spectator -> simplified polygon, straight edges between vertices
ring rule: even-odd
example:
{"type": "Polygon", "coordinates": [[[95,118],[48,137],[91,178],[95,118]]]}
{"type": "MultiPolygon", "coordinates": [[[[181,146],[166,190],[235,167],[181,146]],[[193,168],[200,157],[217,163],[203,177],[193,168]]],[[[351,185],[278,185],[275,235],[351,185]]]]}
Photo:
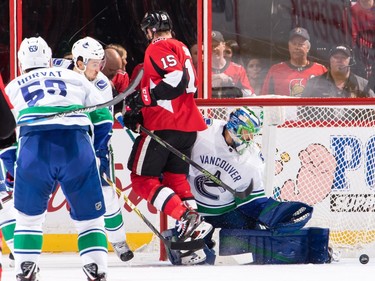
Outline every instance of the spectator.
{"type": "Polygon", "coordinates": [[[358,60],[358,64],[355,70],[357,74],[366,78],[369,79],[373,70],[374,65],[375,61],[374,47],[375,35],[375,11],[374,0],[358,0],[351,8],[352,29],[352,33],[353,47],[358,60]]]}
{"type": "MultiPolygon", "coordinates": [[[[329,70],[325,73],[319,76],[312,78],[307,82],[305,90],[303,92],[302,97],[341,97],[345,98],[368,97],[375,97],[374,92],[369,88],[367,80],[351,72],[350,67],[350,61],[353,57],[352,51],[347,45],[338,45],[330,50],[329,65],[329,70]]],[[[298,112],[299,119],[310,120],[319,120],[323,115],[325,120],[358,120],[369,114],[373,114],[372,109],[362,109],[344,108],[340,107],[334,108],[301,107],[298,112]]]]}
{"type": "Polygon", "coordinates": [[[254,91],[250,84],[246,74],[246,71],[243,66],[230,61],[227,61],[224,56],[225,47],[224,38],[220,32],[216,31],[212,31],[212,88],[219,88],[218,95],[219,97],[226,94],[225,87],[229,87],[229,93],[232,95],[236,88],[240,90],[239,94],[235,94],[235,96],[242,96],[246,97],[254,95],[254,91]]]}
{"type": "MultiPolygon", "coordinates": [[[[197,72],[198,68],[198,46],[197,44],[193,44],[190,48],[190,52],[192,57],[193,64],[197,72]]],[[[203,59],[203,56],[202,57],[203,59]]]]}
{"type": "MultiPolygon", "coordinates": [[[[104,51],[105,51],[105,58],[106,62],[102,70],[102,72],[110,81],[112,88],[112,92],[113,98],[119,94],[118,90],[125,90],[129,83],[129,79],[125,80],[118,80],[114,81],[117,75],[122,75],[122,65],[123,63],[120,55],[116,49],[110,47],[106,47],[104,51]]],[[[114,113],[121,112],[123,107],[123,103],[119,103],[113,106],[114,110],[113,109],[114,113]]],[[[125,72],[126,76],[128,74],[125,72]]]]}
{"type": "MultiPolygon", "coordinates": [[[[133,70],[130,78],[130,82],[134,80],[141,69],[143,69],[143,62],[139,63],[135,66],[133,70]]],[[[135,90],[140,90],[140,83],[136,86],[135,90]]]]}
{"type": "MultiPolygon", "coordinates": [[[[371,32],[375,31],[375,13],[374,0],[358,0],[351,8],[352,26],[352,30],[353,46],[359,47],[358,43],[359,44],[371,44],[374,42],[360,42],[361,38],[358,38],[361,32],[371,31],[371,32]]],[[[365,38],[362,39],[365,40],[365,38]]]]}
{"type": "Polygon", "coordinates": [[[273,65],[269,70],[266,76],[261,93],[263,95],[280,95],[297,97],[301,95],[306,84],[307,80],[315,76],[320,75],[327,71],[326,67],[320,64],[308,60],[308,53],[311,46],[310,41],[310,37],[307,30],[301,27],[297,27],[290,31],[288,46],[288,48],[290,55],[290,60],[273,65]]]}
{"type": "Polygon", "coordinates": [[[127,52],[124,47],[118,44],[110,44],[106,46],[106,49],[113,49],[117,51],[121,58],[122,63],[120,69],[118,69],[117,74],[111,79],[117,92],[120,93],[122,92],[128,87],[129,83],[129,76],[127,72],[126,73],[127,57],[127,52]]]}
{"type": "Polygon", "coordinates": [[[234,62],[243,66],[244,65],[242,60],[241,57],[240,51],[240,47],[237,42],[238,41],[232,40],[227,40],[225,43],[225,47],[224,56],[226,59],[226,60],[234,62]]]}
{"type": "Polygon", "coordinates": [[[301,97],[374,97],[374,92],[367,87],[368,81],[365,79],[351,72],[350,66],[350,62],[353,57],[352,50],[347,45],[338,45],[330,50],[329,66],[329,70],[321,75],[310,79],[307,84],[301,97]]]}
{"type": "Polygon", "coordinates": [[[119,53],[114,49],[112,48],[106,48],[105,51],[105,60],[106,62],[102,70],[103,74],[111,81],[116,76],[118,72],[122,70],[122,60],[119,53]]]}
{"type": "Polygon", "coordinates": [[[246,66],[246,70],[248,79],[254,90],[255,95],[260,95],[264,79],[265,73],[265,67],[264,63],[261,58],[257,58],[253,57],[255,58],[250,58],[246,66]]]}

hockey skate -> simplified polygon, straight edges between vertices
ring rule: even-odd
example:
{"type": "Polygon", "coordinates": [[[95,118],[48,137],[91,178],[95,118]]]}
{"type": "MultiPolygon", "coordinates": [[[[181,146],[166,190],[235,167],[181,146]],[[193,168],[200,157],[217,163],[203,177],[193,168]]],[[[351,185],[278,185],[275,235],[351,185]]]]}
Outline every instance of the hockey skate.
{"type": "Polygon", "coordinates": [[[16,279],[18,281],[38,281],[39,279],[38,274],[39,270],[34,262],[28,261],[26,261],[21,263],[21,269],[23,273],[21,274],[17,274],[16,279]]]}
{"type": "Polygon", "coordinates": [[[130,249],[127,243],[125,242],[120,242],[118,243],[111,243],[112,247],[113,247],[114,251],[121,261],[125,262],[131,260],[134,256],[133,252],[130,249]]]}
{"type": "Polygon", "coordinates": [[[84,264],[83,269],[84,273],[86,274],[88,278],[87,280],[90,281],[106,281],[106,274],[104,273],[98,273],[98,268],[97,264],[93,263],[85,265],[84,264]]]}
{"type": "Polygon", "coordinates": [[[185,240],[190,237],[190,238],[195,239],[203,239],[212,229],[213,228],[211,224],[205,222],[203,218],[194,210],[187,210],[185,214],[182,217],[181,221],[179,221],[176,227],[177,227],[178,238],[182,240],[185,240]]]}

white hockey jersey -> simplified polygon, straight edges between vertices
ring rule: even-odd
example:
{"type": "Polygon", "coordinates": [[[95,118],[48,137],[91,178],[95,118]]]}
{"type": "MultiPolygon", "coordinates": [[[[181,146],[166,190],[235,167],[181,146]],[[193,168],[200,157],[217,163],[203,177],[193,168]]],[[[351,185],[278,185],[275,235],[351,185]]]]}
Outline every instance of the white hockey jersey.
{"type": "Polygon", "coordinates": [[[252,145],[240,156],[232,147],[228,146],[222,134],[224,129],[225,121],[210,119],[207,129],[198,133],[197,139],[193,147],[191,159],[230,187],[235,190],[241,191],[247,188],[252,180],[254,184],[254,190],[246,199],[242,200],[234,197],[230,192],[219,186],[192,166],[190,168],[188,180],[198,205],[198,210],[203,216],[215,215],[219,215],[230,211],[257,198],[265,196],[263,180],[264,164],[260,150],[256,144],[252,145]]]}
{"type": "MultiPolygon", "coordinates": [[[[86,78],[68,69],[54,67],[50,68],[42,68],[31,71],[16,78],[7,85],[5,91],[13,107],[13,111],[17,121],[48,115],[72,109],[76,109],[88,106],[96,105],[105,102],[103,97],[86,78]]],[[[90,125],[91,122],[86,113],[83,113],[66,116],[68,117],[52,119],[40,122],[27,124],[30,126],[37,125],[49,125],[54,124],[59,125],[70,126],[74,125],[85,126],[90,125]]]]}
{"type": "MultiPolygon", "coordinates": [[[[109,143],[112,133],[112,129],[114,121],[113,114],[113,106],[107,108],[103,108],[90,113],[91,120],[94,127],[93,131],[94,133],[93,138],[94,146],[95,150],[106,149],[108,148],[109,143]]],[[[108,78],[101,72],[99,72],[96,78],[92,81],[87,80],[87,79],[82,73],[82,77],[84,78],[92,84],[97,92],[101,95],[105,103],[113,99],[112,87],[108,78]]],[[[65,68],[73,70],[74,66],[74,61],[60,58],[53,58],[53,65],[58,67],[65,68]]]]}
{"type": "MultiPolygon", "coordinates": [[[[99,72],[96,78],[92,81],[90,81],[95,87],[98,91],[100,91],[104,99],[104,102],[106,102],[112,99],[113,99],[112,87],[111,86],[109,79],[101,72],[99,72]]],[[[59,58],[53,58],[52,63],[53,61],[53,66],[60,67],[68,69],[73,70],[74,66],[74,64],[72,60],[65,59],[59,58]]]]}

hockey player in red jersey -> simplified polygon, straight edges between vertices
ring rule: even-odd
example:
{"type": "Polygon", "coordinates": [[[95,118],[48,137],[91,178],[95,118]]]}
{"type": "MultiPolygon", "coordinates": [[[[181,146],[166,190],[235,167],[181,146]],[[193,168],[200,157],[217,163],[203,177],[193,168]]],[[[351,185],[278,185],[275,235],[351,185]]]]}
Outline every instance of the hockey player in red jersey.
{"type": "Polygon", "coordinates": [[[311,78],[322,74],[327,71],[326,67],[318,63],[312,62],[308,59],[308,53],[311,47],[310,37],[306,29],[299,27],[297,27],[290,31],[288,46],[290,56],[290,60],[273,65],[269,70],[263,84],[261,95],[279,95],[297,97],[301,96],[307,82],[311,78]]]}
{"type": "MultiPolygon", "coordinates": [[[[197,89],[196,75],[189,50],[183,43],[173,38],[172,33],[172,23],[168,14],[163,11],[156,11],[146,14],[140,25],[150,43],[145,53],[144,62],[144,75],[141,82],[141,89],[127,98],[124,102],[132,109],[124,114],[124,123],[129,128],[135,130],[137,123],[141,123],[145,127],[186,155],[190,156],[192,147],[196,139],[197,132],[206,129],[205,123],[194,101],[194,94],[197,89]]],[[[135,141],[128,163],[128,168],[131,172],[132,187],[137,194],[148,201],[159,210],[179,221],[179,237],[183,240],[193,235],[194,239],[213,227],[204,222],[199,214],[195,211],[196,204],[186,177],[189,170],[188,164],[170,152],[148,136],[142,133],[135,141]]]]}

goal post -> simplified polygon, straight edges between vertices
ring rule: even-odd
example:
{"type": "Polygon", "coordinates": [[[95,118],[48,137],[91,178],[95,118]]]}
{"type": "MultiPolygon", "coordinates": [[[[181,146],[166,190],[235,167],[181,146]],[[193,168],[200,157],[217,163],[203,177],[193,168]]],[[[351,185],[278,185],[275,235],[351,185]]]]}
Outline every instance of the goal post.
{"type": "Polygon", "coordinates": [[[265,98],[195,100],[204,117],[226,120],[233,109],[242,106],[251,107],[263,120],[262,130],[255,138],[256,143],[261,146],[266,166],[264,177],[267,195],[281,201],[301,201],[314,207],[313,215],[307,226],[325,227],[330,229],[330,246],[346,256],[358,255],[360,251],[369,254],[374,246],[375,240],[375,99],[367,98],[293,98],[269,96],[265,98]]]}

